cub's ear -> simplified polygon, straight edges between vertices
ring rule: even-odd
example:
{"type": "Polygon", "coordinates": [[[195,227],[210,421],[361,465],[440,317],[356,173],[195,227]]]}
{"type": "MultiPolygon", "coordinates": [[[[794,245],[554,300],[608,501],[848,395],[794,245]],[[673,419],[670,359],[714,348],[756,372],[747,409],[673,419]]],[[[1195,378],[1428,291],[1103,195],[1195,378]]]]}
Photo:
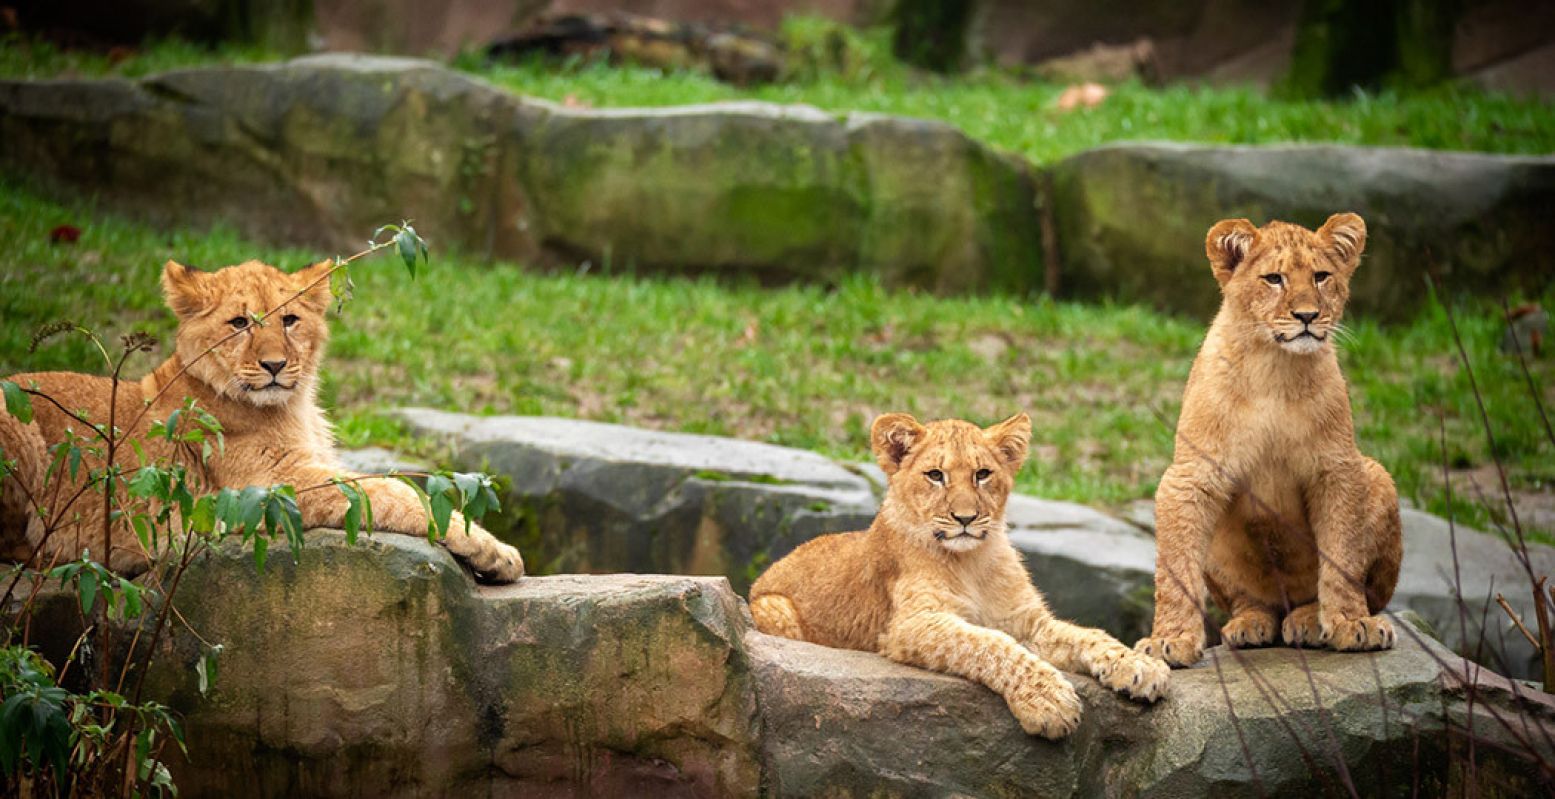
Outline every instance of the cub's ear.
{"type": "Polygon", "coordinates": [[[879,416],[873,423],[871,434],[871,445],[880,467],[888,475],[894,475],[913,448],[924,437],[925,429],[912,415],[902,413],[890,413],[879,416]]]}
{"type": "Polygon", "coordinates": [[[985,429],[985,434],[1012,471],[1019,469],[1027,457],[1032,430],[1030,417],[1025,413],[1021,412],[999,423],[985,429]]]}
{"type": "Polygon", "coordinates": [[[1349,272],[1353,272],[1358,265],[1361,254],[1364,250],[1367,238],[1366,224],[1360,216],[1354,213],[1339,213],[1331,216],[1317,232],[1320,237],[1349,272]]]}
{"type": "Polygon", "coordinates": [[[333,260],[324,260],[301,269],[291,275],[295,291],[302,292],[300,299],[310,306],[321,312],[326,309],[333,298],[330,275],[334,267],[333,260]]]}
{"type": "Polygon", "coordinates": [[[208,304],[208,296],[204,287],[209,275],[200,270],[169,260],[164,266],[162,277],[162,287],[167,304],[180,319],[186,318],[196,314],[208,304]]]}
{"type": "Polygon", "coordinates": [[[1208,232],[1205,245],[1206,253],[1216,279],[1222,286],[1227,283],[1250,250],[1258,231],[1256,227],[1247,219],[1227,219],[1217,223],[1208,232]]]}

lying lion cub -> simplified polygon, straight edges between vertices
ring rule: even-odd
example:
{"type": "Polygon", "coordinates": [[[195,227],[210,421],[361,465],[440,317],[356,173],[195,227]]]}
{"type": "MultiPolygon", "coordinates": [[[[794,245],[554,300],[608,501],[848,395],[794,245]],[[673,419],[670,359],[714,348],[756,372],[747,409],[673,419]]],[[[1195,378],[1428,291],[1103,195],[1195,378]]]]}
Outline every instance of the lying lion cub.
{"type": "Polygon", "coordinates": [[[874,421],[871,444],[881,467],[890,477],[889,489],[875,522],[868,531],[822,536],[803,545],[768,569],[751,588],[751,609],[757,628],[763,632],[830,646],[880,652],[893,660],[968,678],[1001,693],[1026,732],[1056,739],[1071,733],[1079,723],[1082,703],[1061,670],[1091,673],[1109,688],[1151,702],[1166,690],[1170,671],[1156,659],[1140,656],[1102,631],[1080,627],[1055,619],[1030,581],[1020,556],[1006,539],[1004,513],[1016,471],[1025,460],[1031,431],[1029,418],[1023,413],[985,430],[963,421],[935,421],[924,427],[907,414],[887,414],[874,421]]]}
{"type": "MultiPolygon", "coordinates": [[[[285,483],[299,489],[298,502],[304,526],[341,527],[348,501],[335,487],[303,491],[343,474],[335,459],[330,425],[315,400],[319,369],[328,335],[325,314],[331,299],[327,260],[291,275],[253,261],[210,273],[167,262],[162,279],[166,299],[178,319],[175,354],[140,381],[119,383],[115,426],[132,428],[150,461],[170,457],[186,465],[209,489],[285,483]],[[145,436],[151,422],[166,420],[189,397],[219,420],[224,431],[225,447],[202,465],[194,450],[145,436]],[[261,327],[253,317],[276,309],[261,327]]],[[[35,419],[25,426],[9,414],[0,413],[0,451],[17,462],[14,485],[8,477],[0,498],[0,549],[18,559],[27,557],[44,536],[44,526],[25,498],[38,495],[49,462],[47,447],[64,439],[64,429],[74,425],[81,436],[87,433],[60,408],[83,412],[90,423],[108,423],[111,380],[105,377],[56,372],[14,375],[8,379],[24,387],[33,386],[60,404],[34,399],[35,419]]],[[[519,553],[475,525],[466,534],[464,521],[456,511],[443,544],[489,581],[512,582],[524,574],[519,553]]],[[[370,501],[376,531],[425,536],[428,517],[413,490],[393,479],[367,479],[360,482],[370,501]]],[[[86,548],[101,560],[102,501],[73,503],[66,522],[44,542],[43,561],[78,558],[86,548]]],[[[126,523],[113,526],[111,568],[124,573],[143,571],[149,556],[126,523]]],[[[81,481],[102,462],[88,454],[79,472],[81,481]]],[[[72,491],[51,487],[50,493],[62,502],[72,491]]],[[[121,465],[136,459],[127,451],[121,465]]],[[[70,477],[56,473],[55,483],[70,477]]]]}
{"type": "Polygon", "coordinates": [[[1396,487],[1383,467],[1357,450],[1347,390],[1331,341],[1348,297],[1348,284],[1366,243],[1366,227],[1359,215],[1333,215],[1317,232],[1277,221],[1258,229],[1245,219],[1220,221],[1208,233],[1205,250],[1225,298],[1190,373],[1177,430],[1174,462],[1162,478],[1156,496],[1158,558],[1153,632],[1135,647],[1179,667],[1198,661],[1205,639],[1203,604],[1206,589],[1232,616],[1221,632],[1225,641],[1242,647],[1271,644],[1278,634],[1287,644],[1350,650],[1388,649],[1395,642],[1393,626],[1379,613],[1395,589],[1403,550],[1396,487]]]}

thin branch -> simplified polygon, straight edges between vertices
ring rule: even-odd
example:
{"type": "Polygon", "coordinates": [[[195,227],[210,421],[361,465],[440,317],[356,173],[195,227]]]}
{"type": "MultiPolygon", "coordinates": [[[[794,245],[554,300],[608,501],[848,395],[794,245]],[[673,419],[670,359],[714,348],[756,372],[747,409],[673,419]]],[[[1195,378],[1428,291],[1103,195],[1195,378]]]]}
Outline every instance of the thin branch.
{"type": "Polygon", "coordinates": [[[1519,616],[1511,607],[1502,594],[1497,592],[1495,600],[1501,607],[1513,624],[1536,651],[1541,651],[1542,647],[1532,634],[1525,626],[1519,616]]]}

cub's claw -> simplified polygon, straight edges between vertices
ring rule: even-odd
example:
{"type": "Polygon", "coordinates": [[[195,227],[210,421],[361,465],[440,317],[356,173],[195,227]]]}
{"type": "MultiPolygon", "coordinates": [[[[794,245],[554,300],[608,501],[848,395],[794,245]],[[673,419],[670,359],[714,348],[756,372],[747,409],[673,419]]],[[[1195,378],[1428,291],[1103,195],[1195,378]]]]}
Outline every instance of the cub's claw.
{"type": "Polygon", "coordinates": [[[1058,740],[1071,734],[1079,725],[1082,713],[1081,700],[1072,685],[1056,672],[1039,676],[1019,686],[1006,697],[1007,704],[1025,732],[1051,740],[1058,740]]]}
{"type": "Polygon", "coordinates": [[[1114,653],[1109,653],[1108,659],[1093,671],[1096,677],[1105,687],[1134,699],[1153,702],[1164,696],[1170,679],[1170,667],[1160,659],[1125,649],[1121,649],[1114,653]]]}
{"type": "Polygon", "coordinates": [[[1366,651],[1390,649],[1395,644],[1396,636],[1392,624],[1386,617],[1380,615],[1349,619],[1320,614],[1321,634],[1325,644],[1338,651],[1366,651]]]}
{"type": "Polygon", "coordinates": [[[1160,659],[1174,668],[1191,666],[1202,658],[1203,641],[1202,636],[1152,637],[1142,638],[1133,649],[1140,654],[1160,659]]]}
{"type": "Polygon", "coordinates": [[[1281,638],[1287,645],[1295,647],[1320,647],[1324,644],[1318,617],[1318,604],[1312,603],[1294,608],[1283,620],[1281,628],[1281,638]]]}
{"type": "Polygon", "coordinates": [[[1221,630],[1222,639],[1227,643],[1238,648],[1266,646],[1274,642],[1276,630],[1275,619],[1267,613],[1255,612],[1247,612],[1232,618],[1221,630]]]}

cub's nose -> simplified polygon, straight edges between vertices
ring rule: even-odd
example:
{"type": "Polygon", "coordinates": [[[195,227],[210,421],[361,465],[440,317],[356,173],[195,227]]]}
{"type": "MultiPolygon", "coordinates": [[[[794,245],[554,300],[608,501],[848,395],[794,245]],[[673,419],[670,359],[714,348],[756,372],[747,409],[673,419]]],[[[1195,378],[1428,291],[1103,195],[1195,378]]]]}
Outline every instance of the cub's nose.
{"type": "Polygon", "coordinates": [[[262,367],[273,376],[278,376],[281,371],[287,364],[287,360],[263,360],[260,362],[262,367]]]}
{"type": "Polygon", "coordinates": [[[1319,314],[1315,311],[1296,311],[1291,313],[1293,317],[1301,321],[1305,324],[1309,325],[1316,319],[1319,314]]]}
{"type": "Polygon", "coordinates": [[[953,514],[952,515],[954,519],[964,527],[969,525],[978,518],[978,514],[974,513],[969,515],[953,514]]]}

